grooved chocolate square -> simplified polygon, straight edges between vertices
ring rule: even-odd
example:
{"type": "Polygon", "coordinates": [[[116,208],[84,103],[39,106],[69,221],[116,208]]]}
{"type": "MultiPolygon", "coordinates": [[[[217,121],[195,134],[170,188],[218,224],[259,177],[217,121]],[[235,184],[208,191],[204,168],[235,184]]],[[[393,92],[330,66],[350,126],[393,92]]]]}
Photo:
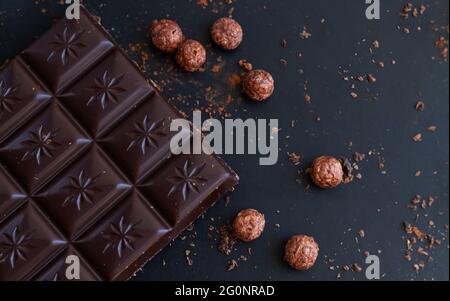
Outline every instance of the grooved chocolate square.
{"type": "Polygon", "coordinates": [[[215,157],[206,155],[181,155],[168,162],[159,172],[151,177],[139,186],[143,192],[155,205],[170,222],[173,226],[179,223],[185,216],[190,215],[197,210],[203,211],[209,204],[208,200],[211,196],[219,192],[219,188],[230,179],[230,174],[224,172],[222,165],[215,157]]]}
{"type": "Polygon", "coordinates": [[[52,96],[44,90],[44,89],[31,75],[24,66],[19,59],[13,59],[4,70],[0,72],[0,142],[4,140],[11,133],[32,117],[48,104],[52,96]]]}
{"type": "Polygon", "coordinates": [[[105,159],[98,148],[93,147],[90,151],[63,172],[42,191],[35,198],[36,203],[51,217],[70,238],[74,237],[94,223],[98,217],[103,212],[112,206],[122,198],[129,190],[131,186],[105,159]]]}
{"type": "MultiPolygon", "coordinates": [[[[180,113],[164,99],[107,33],[83,7],[80,20],[61,20],[0,72],[0,280],[68,280],[68,256],[78,258],[80,265],[80,280],[126,280],[198,218],[205,210],[237,184],[238,176],[220,159],[214,155],[173,155],[170,148],[171,139],[179,133],[169,131],[172,121],[181,117],[180,113]]],[[[181,135],[185,141],[191,138],[191,129],[184,129],[181,135]]]]}
{"type": "Polygon", "coordinates": [[[12,182],[11,178],[3,171],[2,171],[0,167],[0,184],[1,182],[0,189],[0,221],[6,217],[10,212],[19,206],[24,203],[24,202],[27,197],[16,184],[12,182]]]}
{"type": "Polygon", "coordinates": [[[115,47],[105,34],[93,27],[92,21],[88,16],[86,12],[82,11],[80,20],[70,20],[62,19],[56,24],[39,39],[22,53],[24,59],[31,67],[38,74],[54,93],[60,93],[78,79],[83,76],[83,73],[95,64],[111,50],[115,47]]]}
{"type": "Polygon", "coordinates": [[[169,226],[159,217],[151,206],[143,200],[137,193],[133,193],[116,208],[114,209],[75,244],[86,256],[93,264],[93,267],[109,280],[114,280],[121,277],[122,272],[124,268],[132,265],[136,268],[149,259],[145,254],[150,248],[155,252],[157,247],[156,243],[164,237],[170,230],[169,226]]]}
{"type": "Polygon", "coordinates": [[[114,51],[110,55],[72,87],[59,97],[64,105],[75,115],[85,128],[89,130],[93,136],[97,136],[112,126],[123,116],[154,90],[141,75],[134,65],[119,51],[114,51]]]}
{"type": "Polygon", "coordinates": [[[27,189],[30,193],[36,190],[37,187],[56,174],[58,170],[61,170],[69,161],[73,159],[90,143],[90,139],[83,135],[77,127],[73,124],[59,107],[55,103],[37,116],[2,144],[0,144],[0,162],[6,166],[9,172],[15,176],[27,189]]]}
{"type": "MultiPolygon", "coordinates": [[[[182,116],[162,98],[157,94],[136,108],[133,113],[108,135],[99,142],[104,148],[116,161],[121,167],[130,176],[134,183],[138,183],[142,178],[156,170],[160,166],[169,159],[170,151],[170,141],[176,133],[170,131],[170,125],[171,121],[182,116]]],[[[187,140],[190,136],[190,131],[183,131],[187,140]]]]}
{"type": "Polygon", "coordinates": [[[51,260],[58,250],[62,248],[65,243],[65,241],[54,229],[32,203],[28,203],[6,220],[0,224],[0,280],[24,280],[29,274],[38,269],[42,265],[51,260]]]}

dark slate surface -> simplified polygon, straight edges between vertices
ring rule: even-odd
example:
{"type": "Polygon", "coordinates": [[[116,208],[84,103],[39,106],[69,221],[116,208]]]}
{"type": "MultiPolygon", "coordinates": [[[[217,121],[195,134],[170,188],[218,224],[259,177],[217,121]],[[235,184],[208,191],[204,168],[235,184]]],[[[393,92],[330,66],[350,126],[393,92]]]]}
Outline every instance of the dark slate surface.
{"type": "MultiPolygon", "coordinates": [[[[339,271],[331,271],[328,266],[357,263],[364,266],[361,252],[367,250],[376,254],[380,249],[381,271],[386,280],[448,280],[448,213],[449,101],[448,63],[443,63],[433,42],[445,32],[436,33],[432,30],[431,19],[438,26],[448,26],[448,1],[423,1],[430,5],[424,16],[405,21],[397,16],[405,1],[383,1],[381,21],[366,21],[364,1],[299,1],[239,0],[233,4],[235,17],[245,29],[245,41],[237,51],[228,54],[213,47],[214,57],[221,56],[228,62],[221,74],[212,76],[210,72],[193,75],[176,72],[182,84],[174,84],[175,90],[165,89],[164,94],[169,96],[194,94],[198,88],[192,81],[199,82],[204,86],[217,85],[218,79],[238,70],[236,63],[240,58],[248,58],[255,66],[272,71],[277,83],[276,94],[266,103],[257,106],[244,100],[233,114],[234,118],[278,118],[280,125],[280,159],[276,166],[260,167],[256,156],[225,156],[226,161],[241,175],[241,184],[231,196],[231,203],[226,208],[221,201],[195,224],[195,230],[186,232],[187,239],[176,241],[162,252],[140,272],[133,280],[334,280],[339,271]],[[308,164],[316,155],[327,154],[350,157],[355,151],[367,153],[371,150],[381,153],[359,164],[364,179],[331,191],[321,191],[314,188],[305,193],[305,185],[295,182],[297,170],[286,158],[286,151],[303,154],[302,165],[308,164]],[[209,238],[208,225],[221,225],[232,218],[237,211],[252,206],[265,213],[268,227],[259,241],[241,245],[228,257],[215,251],[216,243],[209,238]],[[417,226],[443,240],[441,245],[431,252],[434,260],[418,275],[411,266],[421,258],[415,254],[413,262],[404,261],[405,235],[401,225],[404,220],[415,224],[416,213],[420,214],[417,226]],[[284,241],[297,232],[313,235],[320,245],[321,253],[317,265],[309,272],[296,272],[281,261],[284,241]],[[338,74],[339,67],[350,70],[352,74],[373,73],[378,80],[374,85],[358,84],[359,101],[355,101],[349,96],[351,83],[343,81],[338,74]],[[405,207],[417,192],[424,197],[432,196],[437,200],[431,209],[412,212],[405,207]],[[228,259],[237,258],[242,254],[248,256],[248,261],[239,263],[239,267],[230,273],[225,271],[228,259]],[[307,40],[301,40],[298,33],[306,26],[313,36],[307,40]],[[421,98],[427,104],[424,112],[415,112],[414,105],[421,98]],[[372,55],[369,51],[371,41],[380,40],[381,48],[372,55]],[[312,98],[311,106],[304,102],[304,81],[312,98]],[[186,263],[185,250],[191,250],[194,266],[188,267],[186,263]],[[424,142],[413,143],[411,137],[418,132],[424,133],[424,142]],[[378,168],[379,158],[384,158],[387,174],[383,175],[378,168]],[[372,63],[372,59],[385,61],[386,69],[380,70],[372,63]],[[431,125],[437,125],[438,131],[432,135],[424,130],[431,125]],[[355,241],[359,229],[365,229],[366,237],[355,241]],[[412,30],[408,36],[400,30],[406,25],[412,30]],[[289,43],[284,50],[279,44],[283,37],[289,43]],[[427,229],[428,220],[433,220],[437,228],[427,229]],[[413,176],[417,169],[422,171],[422,177],[413,176]],[[280,58],[288,60],[287,67],[279,62],[280,58]],[[295,128],[291,128],[291,120],[296,120],[295,128]],[[353,142],[352,149],[347,146],[348,140],[353,142]],[[334,259],[334,263],[326,264],[328,258],[334,259]],[[252,256],[247,254],[248,247],[252,248],[252,256]]],[[[203,9],[193,1],[91,1],[84,2],[93,13],[101,16],[103,24],[125,49],[129,43],[144,42],[147,38],[147,27],[154,18],[170,17],[178,20],[187,35],[209,44],[208,27],[219,16],[225,15],[229,7],[216,4],[203,9]]],[[[27,0],[2,0],[0,4],[0,62],[13,57],[47,29],[52,18],[61,16],[63,9],[53,1],[45,1],[39,5],[27,0]],[[42,8],[49,9],[46,14],[41,13],[42,8]]],[[[150,71],[166,63],[170,59],[151,48],[150,71]]],[[[348,273],[342,274],[342,279],[365,280],[364,273],[348,273]]],[[[188,112],[193,106],[174,103],[188,112]]]]}

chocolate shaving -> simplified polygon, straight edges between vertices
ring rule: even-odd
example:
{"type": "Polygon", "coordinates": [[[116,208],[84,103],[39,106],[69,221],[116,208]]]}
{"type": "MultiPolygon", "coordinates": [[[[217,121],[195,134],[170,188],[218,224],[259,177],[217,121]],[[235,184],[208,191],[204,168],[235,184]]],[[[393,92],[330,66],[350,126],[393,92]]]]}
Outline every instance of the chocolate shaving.
{"type": "Polygon", "coordinates": [[[342,165],[344,174],[343,177],[343,183],[347,184],[352,182],[354,178],[353,173],[354,168],[353,167],[352,163],[346,158],[343,158],[340,160],[342,165]]]}

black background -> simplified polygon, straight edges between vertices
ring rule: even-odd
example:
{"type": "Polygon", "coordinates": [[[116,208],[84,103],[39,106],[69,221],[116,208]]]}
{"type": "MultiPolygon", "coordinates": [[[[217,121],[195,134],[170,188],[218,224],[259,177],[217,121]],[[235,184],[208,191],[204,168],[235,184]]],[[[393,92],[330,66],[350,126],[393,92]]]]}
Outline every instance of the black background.
{"type": "MultiPolygon", "coordinates": [[[[258,156],[224,156],[226,160],[241,176],[241,183],[231,195],[231,202],[227,207],[221,200],[195,225],[194,230],[186,232],[186,240],[177,240],[146,265],[133,280],[335,280],[340,272],[343,279],[365,280],[363,273],[332,271],[328,266],[358,263],[364,267],[364,259],[360,252],[367,250],[380,256],[383,280],[449,280],[448,225],[449,90],[448,63],[443,63],[433,42],[445,32],[433,32],[429,21],[434,20],[437,27],[448,26],[448,1],[422,1],[430,6],[424,16],[404,21],[398,15],[406,1],[381,1],[382,8],[381,21],[368,21],[365,17],[366,4],[364,0],[319,1],[281,0],[238,0],[230,6],[216,0],[204,10],[193,0],[162,1],[158,0],[99,1],[83,1],[92,13],[101,16],[103,24],[125,49],[131,43],[148,41],[147,29],[152,19],[168,17],[178,20],[186,35],[210,44],[208,29],[217,16],[225,16],[231,6],[235,8],[233,15],[243,26],[246,38],[238,50],[229,53],[210,47],[208,69],[220,55],[227,64],[219,74],[208,72],[192,75],[174,71],[153,76],[153,71],[172,64],[172,59],[150,47],[149,77],[157,81],[174,75],[179,81],[164,87],[165,96],[198,95],[198,90],[211,85],[215,87],[223,86],[228,74],[239,71],[237,60],[247,58],[258,68],[266,69],[274,75],[277,87],[275,95],[265,103],[255,104],[242,97],[242,103],[234,106],[233,118],[278,118],[280,129],[280,157],[277,165],[269,167],[258,166],[258,156]],[[381,153],[359,164],[364,179],[331,191],[305,190],[307,183],[301,184],[296,181],[298,169],[287,160],[286,152],[296,152],[303,156],[301,167],[308,165],[316,156],[326,154],[351,157],[355,151],[367,154],[371,149],[381,153]],[[208,238],[208,225],[219,226],[231,220],[238,210],[249,207],[256,208],[266,215],[267,225],[263,236],[255,242],[237,245],[237,250],[228,257],[216,251],[216,242],[208,238]],[[417,226],[443,240],[442,245],[431,252],[434,259],[422,272],[416,273],[411,264],[422,258],[416,255],[413,262],[404,261],[405,243],[402,221],[414,222],[417,212],[420,216],[417,226]],[[292,235],[298,233],[313,235],[320,246],[320,256],[314,268],[306,272],[293,271],[281,260],[285,241],[292,235]],[[378,78],[375,84],[357,84],[358,101],[349,96],[351,82],[344,82],[338,74],[339,67],[350,70],[352,75],[372,73],[378,78]],[[415,194],[436,197],[436,202],[431,209],[413,212],[405,207],[415,194]],[[246,254],[248,262],[239,261],[239,268],[226,273],[227,260],[246,254]],[[414,105],[421,98],[426,104],[425,112],[415,112],[414,105]],[[310,39],[302,40],[298,37],[304,26],[313,34],[310,39]],[[425,134],[423,143],[414,143],[410,137],[419,132],[425,134]],[[369,49],[374,39],[380,40],[381,48],[371,54],[369,49]],[[194,266],[187,266],[184,250],[191,250],[194,266]],[[378,168],[380,157],[385,160],[387,174],[383,175],[378,168]],[[313,104],[307,104],[304,99],[305,80],[313,104]],[[385,61],[386,67],[381,71],[371,60],[385,61]],[[365,229],[366,238],[355,240],[358,229],[365,229]],[[434,134],[424,131],[431,124],[439,128],[434,134]],[[428,220],[434,220],[436,229],[427,229],[428,220]],[[411,29],[409,36],[401,31],[404,25],[411,29]],[[281,39],[287,39],[287,48],[280,47],[281,39]],[[416,170],[422,170],[422,176],[414,177],[416,170]],[[286,66],[280,63],[280,58],[289,61],[286,66]],[[296,120],[295,127],[291,127],[291,120],[296,120]],[[326,264],[331,257],[334,263],[326,264]],[[246,253],[250,246],[252,255],[246,253]],[[353,141],[351,149],[347,141],[353,141]]],[[[52,19],[62,16],[64,9],[54,1],[0,0],[0,63],[15,56],[48,28],[52,19]]],[[[174,99],[174,104],[189,114],[194,105],[177,103],[174,99]]]]}

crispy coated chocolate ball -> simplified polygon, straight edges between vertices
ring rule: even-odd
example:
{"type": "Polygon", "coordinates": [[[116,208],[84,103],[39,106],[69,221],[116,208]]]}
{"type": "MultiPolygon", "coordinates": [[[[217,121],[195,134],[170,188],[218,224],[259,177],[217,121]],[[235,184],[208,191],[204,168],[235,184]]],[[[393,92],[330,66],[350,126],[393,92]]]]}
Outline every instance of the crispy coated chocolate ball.
{"type": "Polygon", "coordinates": [[[318,256],[319,250],[318,244],[314,240],[314,238],[304,235],[295,235],[286,243],[285,250],[284,259],[289,265],[295,269],[300,270],[308,270],[314,265],[316,260],[318,256]]]}
{"type": "Polygon", "coordinates": [[[273,78],[271,74],[263,70],[251,70],[247,75],[244,80],[243,84],[244,92],[252,99],[258,101],[263,101],[269,98],[273,94],[275,85],[273,78]]]}
{"type": "Polygon", "coordinates": [[[326,189],[330,188],[334,188],[338,186],[342,183],[344,174],[343,169],[341,162],[337,159],[333,157],[329,156],[323,156],[314,160],[310,173],[311,179],[318,187],[326,189]]]}
{"type": "Polygon", "coordinates": [[[206,62],[206,51],[202,44],[197,41],[193,40],[187,40],[182,43],[177,52],[176,56],[176,60],[180,67],[187,71],[192,72],[198,71],[206,62]]]}
{"type": "Polygon", "coordinates": [[[219,46],[227,50],[232,50],[237,48],[241,43],[243,39],[243,32],[242,28],[238,22],[231,18],[219,18],[213,25],[211,29],[211,35],[214,42],[219,46]]]}
{"type": "Polygon", "coordinates": [[[159,49],[164,52],[170,53],[174,53],[178,48],[183,41],[183,34],[181,29],[178,24],[174,21],[166,19],[161,20],[154,20],[151,27],[151,36],[153,44],[159,49]]]}
{"type": "Polygon", "coordinates": [[[254,209],[247,209],[238,213],[233,223],[233,229],[235,234],[240,240],[245,241],[251,241],[257,239],[262,233],[264,229],[265,225],[265,218],[263,214],[258,211],[254,209]]]}

